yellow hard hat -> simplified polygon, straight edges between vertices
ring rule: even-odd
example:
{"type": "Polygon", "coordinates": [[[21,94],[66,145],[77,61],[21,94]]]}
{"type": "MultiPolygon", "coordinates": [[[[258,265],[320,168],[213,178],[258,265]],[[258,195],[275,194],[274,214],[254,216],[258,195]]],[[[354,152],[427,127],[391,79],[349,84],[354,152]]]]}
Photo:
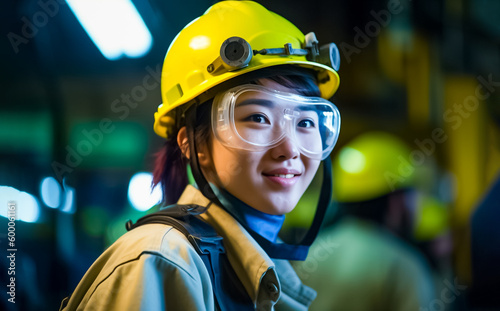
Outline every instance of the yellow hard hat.
{"type": "Polygon", "coordinates": [[[359,202],[373,199],[400,189],[409,187],[413,185],[415,178],[415,168],[410,158],[410,149],[402,140],[391,134],[383,132],[369,132],[359,136],[341,148],[334,160],[333,167],[333,195],[335,200],[339,202],[359,202]]]}
{"type": "Polygon", "coordinates": [[[338,64],[340,59],[337,47],[333,43],[318,48],[318,43],[313,32],[305,35],[289,21],[252,1],[222,1],[212,6],[200,17],[191,22],[178,34],[169,47],[163,65],[161,85],[162,103],[155,114],[154,130],[160,137],[169,138],[177,120],[173,112],[175,108],[198,101],[220,84],[247,73],[274,66],[291,65],[312,69],[316,72],[322,98],[329,99],[339,87],[338,64]]]}

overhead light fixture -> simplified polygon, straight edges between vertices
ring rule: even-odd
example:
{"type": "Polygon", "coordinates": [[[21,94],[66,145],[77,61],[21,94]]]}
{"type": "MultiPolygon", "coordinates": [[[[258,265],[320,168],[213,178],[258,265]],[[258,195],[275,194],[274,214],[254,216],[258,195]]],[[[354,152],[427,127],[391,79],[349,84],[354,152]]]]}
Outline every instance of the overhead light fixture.
{"type": "Polygon", "coordinates": [[[103,55],[110,60],[116,60],[124,56],[132,58],[137,58],[143,56],[150,50],[152,43],[152,37],[150,32],[133,3],[129,0],[66,0],[70,8],[73,12],[82,26],[103,55]]]}

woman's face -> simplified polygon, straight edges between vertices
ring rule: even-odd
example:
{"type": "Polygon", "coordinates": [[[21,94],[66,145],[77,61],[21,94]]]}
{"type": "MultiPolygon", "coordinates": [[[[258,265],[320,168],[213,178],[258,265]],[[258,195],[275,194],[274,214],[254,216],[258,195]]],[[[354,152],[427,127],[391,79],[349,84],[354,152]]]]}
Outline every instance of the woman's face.
{"type": "MultiPolygon", "coordinates": [[[[277,145],[267,150],[258,152],[229,148],[225,146],[212,136],[211,143],[211,171],[215,170],[217,177],[213,178],[206,172],[207,179],[223,187],[229,192],[236,197],[257,210],[270,214],[284,214],[290,212],[294,208],[314,177],[320,164],[320,160],[313,160],[301,154],[298,147],[290,138],[286,137],[277,145]]],[[[263,86],[280,91],[293,92],[295,91],[270,80],[263,79],[259,81],[263,86]]]]}

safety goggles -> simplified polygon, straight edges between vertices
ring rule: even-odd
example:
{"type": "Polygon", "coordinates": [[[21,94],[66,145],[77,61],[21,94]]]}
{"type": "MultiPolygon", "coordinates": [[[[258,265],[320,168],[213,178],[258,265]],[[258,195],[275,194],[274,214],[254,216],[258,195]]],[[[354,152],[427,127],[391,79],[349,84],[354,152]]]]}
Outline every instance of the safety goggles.
{"type": "Polygon", "coordinates": [[[214,99],[212,110],[212,127],[216,138],[224,145],[233,148],[254,151],[264,151],[278,145],[286,138],[290,139],[302,154],[310,158],[323,160],[330,154],[338,138],[340,127],[340,114],[335,105],[324,99],[317,97],[311,97],[269,89],[259,85],[248,84],[238,86],[217,95],[214,99]]]}

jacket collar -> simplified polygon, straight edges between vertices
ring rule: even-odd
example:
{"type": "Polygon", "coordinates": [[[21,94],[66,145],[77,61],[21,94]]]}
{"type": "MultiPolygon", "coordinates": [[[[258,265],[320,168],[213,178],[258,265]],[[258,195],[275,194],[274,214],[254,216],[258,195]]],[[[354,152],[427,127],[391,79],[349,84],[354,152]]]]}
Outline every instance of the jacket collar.
{"type": "Polygon", "coordinates": [[[235,272],[245,288],[257,309],[264,308],[268,308],[276,303],[280,297],[281,291],[281,286],[275,268],[275,264],[258,244],[236,220],[222,208],[214,204],[208,199],[198,190],[192,186],[188,185],[178,201],[178,204],[195,204],[208,207],[210,205],[206,212],[199,215],[206,221],[224,238],[223,242],[226,250],[229,261],[235,272]]]}

